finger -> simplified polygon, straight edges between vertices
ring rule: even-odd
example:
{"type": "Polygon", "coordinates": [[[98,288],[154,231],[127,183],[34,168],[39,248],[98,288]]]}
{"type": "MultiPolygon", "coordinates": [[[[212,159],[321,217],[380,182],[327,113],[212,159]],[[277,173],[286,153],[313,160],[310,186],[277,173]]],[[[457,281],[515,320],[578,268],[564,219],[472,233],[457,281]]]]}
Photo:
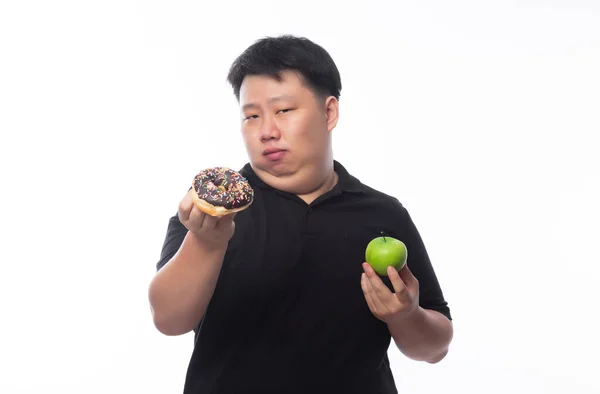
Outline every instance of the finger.
{"type": "Polygon", "coordinates": [[[206,214],[205,217],[202,227],[206,229],[215,229],[218,223],[220,218],[215,216],[213,216],[206,214]]]}
{"type": "Polygon", "coordinates": [[[400,294],[401,294],[407,291],[407,288],[405,283],[396,269],[392,267],[388,267],[388,276],[391,282],[394,289],[395,293],[400,294]]]}
{"type": "Polygon", "coordinates": [[[369,263],[365,262],[363,262],[362,265],[364,271],[368,278],[372,276],[376,276],[378,275],[373,269],[369,263]]]}
{"type": "Polygon", "coordinates": [[[194,204],[192,203],[193,206],[189,215],[188,219],[192,226],[197,229],[201,228],[205,219],[207,215],[194,204]]]}
{"type": "MultiPolygon", "coordinates": [[[[384,313],[388,309],[385,305],[384,298],[382,298],[373,285],[372,281],[367,273],[365,273],[365,285],[367,290],[367,294],[368,294],[375,310],[379,313],[384,313]]],[[[380,280],[377,276],[376,279],[380,280]]]]}
{"type": "Polygon", "coordinates": [[[226,228],[232,225],[233,222],[237,213],[232,213],[234,214],[229,214],[218,218],[216,225],[216,228],[226,228]]]}
{"type": "Polygon", "coordinates": [[[182,222],[188,220],[192,211],[194,204],[193,206],[193,201],[191,191],[187,193],[186,194],[182,200],[179,205],[178,212],[178,216],[180,221],[182,222]]]}
{"type": "Polygon", "coordinates": [[[235,213],[232,213],[219,217],[219,223],[226,223],[230,222],[234,220],[237,214],[237,212],[233,212],[235,213]]]}
{"type": "Polygon", "coordinates": [[[363,291],[365,298],[365,299],[370,310],[374,313],[377,311],[374,305],[367,282],[368,281],[365,273],[362,273],[361,278],[361,287],[363,291]]]}
{"type": "Polygon", "coordinates": [[[400,271],[399,275],[408,288],[413,288],[417,287],[418,289],[418,282],[417,278],[413,275],[412,271],[409,269],[408,264],[405,264],[403,268],[400,271]]]}
{"type": "Polygon", "coordinates": [[[381,279],[368,263],[363,263],[363,268],[365,271],[368,280],[375,293],[382,300],[390,299],[389,298],[392,294],[388,287],[385,285],[381,279]]]}

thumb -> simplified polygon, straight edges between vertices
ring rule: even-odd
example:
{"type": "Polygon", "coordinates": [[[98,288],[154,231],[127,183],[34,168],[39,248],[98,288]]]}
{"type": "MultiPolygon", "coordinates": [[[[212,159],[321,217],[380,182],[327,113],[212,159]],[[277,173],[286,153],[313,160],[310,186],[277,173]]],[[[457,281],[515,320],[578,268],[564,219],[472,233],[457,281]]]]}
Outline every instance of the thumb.
{"type": "Polygon", "coordinates": [[[220,226],[229,225],[234,219],[237,214],[237,212],[235,212],[233,213],[218,217],[218,221],[217,225],[220,226]]]}
{"type": "Polygon", "coordinates": [[[235,218],[237,214],[237,212],[235,212],[225,216],[224,218],[230,221],[233,221],[235,218]]]}
{"type": "Polygon", "coordinates": [[[403,268],[399,271],[400,276],[405,284],[410,288],[417,287],[418,287],[418,281],[408,266],[408,264],[405,264],[403,268]]]}

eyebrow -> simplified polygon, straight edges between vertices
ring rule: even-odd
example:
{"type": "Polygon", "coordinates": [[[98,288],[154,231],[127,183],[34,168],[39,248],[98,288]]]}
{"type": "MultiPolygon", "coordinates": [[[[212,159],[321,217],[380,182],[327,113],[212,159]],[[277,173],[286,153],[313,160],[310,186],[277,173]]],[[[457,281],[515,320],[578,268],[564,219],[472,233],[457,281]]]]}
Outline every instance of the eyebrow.
{"type": "MultiPolygon", "coordinates": [[[[276,96],[269,99],[267,103],[271,104],[275,102],[287,100],[293,100],[294,98],[293,96],[287,95],[279,95],[281,96],[276,96]]],[[[245,104],[242,108],[242,110],[247,110],[249,109],[258,107],[258,105],[254,103],[247,103],[249,104],[245,104]]]]}

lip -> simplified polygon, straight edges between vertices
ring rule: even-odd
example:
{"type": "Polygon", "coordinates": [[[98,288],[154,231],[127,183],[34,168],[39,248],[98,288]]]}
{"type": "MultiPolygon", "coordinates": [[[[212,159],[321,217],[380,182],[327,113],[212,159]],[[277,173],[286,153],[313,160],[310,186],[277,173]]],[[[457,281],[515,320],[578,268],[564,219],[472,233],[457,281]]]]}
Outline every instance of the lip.
{"type": "Polygon", "coordinates": [[[268,148],[263,151],[263,157],[264,155],[267,159],[271,161],[275,161],[280,159],[285,155],[286,151],[282,149],[276,148],[268,148]]]}

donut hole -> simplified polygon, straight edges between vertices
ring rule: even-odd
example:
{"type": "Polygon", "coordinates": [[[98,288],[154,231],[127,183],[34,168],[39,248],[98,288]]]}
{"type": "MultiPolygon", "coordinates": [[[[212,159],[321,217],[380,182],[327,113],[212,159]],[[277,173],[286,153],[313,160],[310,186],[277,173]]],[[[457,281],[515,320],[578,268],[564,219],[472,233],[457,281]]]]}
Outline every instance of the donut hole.
{"type": "Polygon", "coordinates": [[[215,177],[212,181],[213,184],[217,187],[221,186],[224,181],[225,180],[223,176],[217,176],[219,177],[215,177]]]}

